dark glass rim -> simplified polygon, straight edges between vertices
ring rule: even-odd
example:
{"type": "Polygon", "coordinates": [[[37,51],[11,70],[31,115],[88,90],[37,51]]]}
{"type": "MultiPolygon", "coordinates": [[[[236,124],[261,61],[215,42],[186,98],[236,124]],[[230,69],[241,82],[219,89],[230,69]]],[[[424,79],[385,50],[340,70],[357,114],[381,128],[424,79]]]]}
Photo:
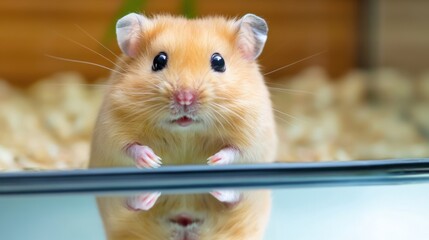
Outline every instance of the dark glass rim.
{"type": "Polygon", "coordinates": [[[85,193],[97,194],[118,193],[141,191],[186,192],[206,192],[213,189],[232,188],[236,189],[263,188],[291,188],[316,187],[406,184],[419,183],[429,183],[429,158],[425,159],[401,159],[331,162],[303,163],[286,163],[218,166],[195,165],[179,166],[169,166],[153,169],[117,168],[62,171],[27,172],[10,172],[0,173],[0,196],[13,195],[34,194],[85,193]]]}

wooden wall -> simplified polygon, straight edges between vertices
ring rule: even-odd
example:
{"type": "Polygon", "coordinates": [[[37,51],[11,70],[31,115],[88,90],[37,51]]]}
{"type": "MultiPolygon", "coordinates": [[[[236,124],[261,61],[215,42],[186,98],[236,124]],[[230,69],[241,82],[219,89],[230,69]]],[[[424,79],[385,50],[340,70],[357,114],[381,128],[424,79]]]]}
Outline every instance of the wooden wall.
{"type": "MultiPolygon", "coordinates": [[[[107,75],[108,71],[96,67],[50,59],[44,55],[49,54],[63,57],[79,59],[98,63],[108,66],[112,64],[65,38],[69,38],[97,51],[103,51],[98,45],[75,26],[80,26],[97,39],[102,39],[112,21],[122,2],[117,0],[78,0],[66,1],[44,0],[0,0],[0,77],[19,85],[25,85],[55,72],[74,70],[81,72],[89,79],[107,75]]],[[[296,61],[321,51],[327,51],[323,54],[271,75],[274,78],[295,73],[306,66],[317,64],[324,66],[332,75],[337,76],[356,66],[358,39],[358,0],[268,0],[264,1],[250,0],[217,0],[215,1],[196,1],[198,15],[219,14],[230,16],[238,16],[251,12],[264,17],[268,22],[270,29],[268,41],[264,52],[260,59],[265,72],[296,61]]],[[[179,13],[181,1],[177,0],[158,1],[147,0],[145,12],[151,14],[162,12],[179,13]]],[[[118,49],[113,42],[109,47],[118,53],[118,49]]],[[[104,52],[112,60],[112,56],[104,52]]]]}
{"type": "Polygon", "coordinates": [[[397,68],[408,73],[415,74],[420,74],[424,71],[429,71],[429,0],[411,0],[407,1],[399,0],[380,0],[379,5],[380,12],[379,17],[379,26],[377,50],[378,54],[376,61],[378,65],[397,68]]]}

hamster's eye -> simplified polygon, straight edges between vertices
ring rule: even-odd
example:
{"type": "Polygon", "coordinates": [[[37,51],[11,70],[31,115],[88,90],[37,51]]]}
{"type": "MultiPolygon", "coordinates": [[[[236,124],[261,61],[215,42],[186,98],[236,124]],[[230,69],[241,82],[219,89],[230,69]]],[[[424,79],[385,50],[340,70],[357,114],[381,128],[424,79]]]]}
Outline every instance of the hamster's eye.
{"type": "Polygon", "coordinates": [[[152,70],[155,71],[159,71],[165,68],[167,64],[168,58],[166,53],[165,52],[161,52],[156,56],[155,57],[153,61],[152,70]]]}
{"type": "Polygon", "coordinates": [[[218,53],[214,53],[211,57],[211,67],[214,71],[219,72],[225,72],[225,62],[221,55],[218,53]]]}

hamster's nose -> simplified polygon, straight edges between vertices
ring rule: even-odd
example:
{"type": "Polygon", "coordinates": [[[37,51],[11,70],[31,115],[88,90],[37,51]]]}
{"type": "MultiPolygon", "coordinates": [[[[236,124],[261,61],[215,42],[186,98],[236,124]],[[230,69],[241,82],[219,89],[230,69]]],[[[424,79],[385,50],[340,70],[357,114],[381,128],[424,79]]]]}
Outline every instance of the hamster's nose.
{"type": "Polygon", "coordinates": [[[178,104],[184,106],[188,106],[193,104],[196,100],[196,93],[190,90],[180,90],[174,93],[174,101],[178,104]]]}
{"type": "Polygon", "coordinates": [[[180,214],[171,218],[170,217],[170,222],[175,224],[186,228],[187,227],[194,224],[198,225],[202,224],[203,220],[196,218],[193,217],[189,215],[184,214],[180,214]]]}

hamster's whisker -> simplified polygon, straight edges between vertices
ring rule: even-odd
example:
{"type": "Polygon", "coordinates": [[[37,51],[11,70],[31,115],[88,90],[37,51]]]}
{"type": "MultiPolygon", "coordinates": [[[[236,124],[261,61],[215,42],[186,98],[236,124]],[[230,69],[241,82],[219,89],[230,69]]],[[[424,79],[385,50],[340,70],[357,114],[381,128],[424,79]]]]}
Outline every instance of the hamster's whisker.
{"type": "Polygon", "coordinates": [[[125,71],[125,69],[124,69],[113,61],[102,54],[84,45],[83,44],[72,39],[62,35],[60,35],[60,36],[68,41],[73,43],[95,54],[99,56],[113,64],[117,67],[121,69],[123,71],[125,71]]]}
{"type": "MultiPolygon", "coordinates": [[[[130,96],[143,96],[152,95],[156,96],[157,95],[153,93],[143,92],[131,91],[131,88],[130,91],[127,91],[126,94],[130,96]]],[[[126,90],[128,89],[124,89],[122,90],[126,90]]],[[[159,98],[161,98],[160,96],[159,98]]]]}
{"type": "MultiPolygon", "coordinates": [[[[231,126],[231,129],[236,129],[234,130],[238,131],[237,127],[231,124],[231,122],[224,118],[223,114],[219,113],[219,116],[224,119],[227,124],[231,126]]],[[[212,114],[219,123],[222,128],[225,132],[228,132],[225,126],[222,122],[223,121],[219,121],[215,114],[212,114]]],[[[222,136],[221,134],[222,142],[225,143],[225,141],[223,137],[222,136]]]]}
{"type": "Polygon", "coordinates": [[[281,120],[287,124],[294,127],[298,126],[294,123],[294,120],[296,121],[300,121],[301,120],[291,115],[278,110],[274,108],[273,108],[275,115],[274,113],[274,117],[280,120],[281,120]],[[287,117],[287,119],[286,120],[283,116],[287,117]],[[280,113],[281,115],[276,114],[276,113],[280,113]],[[293,119],[292,121],[288,119],[292,119],[293,119]]]}
{"type": "Polygon", "coordinates": [[[285,119],[277,115],[274,115],[275,118],[280,120],[289,125],[295,127],[296,125],[292,123],[291,122],[291,121],[285,119]]]}
{"type": "MultiPolygon", "coordinates": [[[[211,113],[208,115],[218,122],[225,132],[226,131],[227,131],[224,125],[216,115],[217,114],[211,113]]],[[[223,118],[229,125],[231,123],[226,119],[225,118],[222,114],[219,114],[219,116],[223,118]]],[[[210,109],[213,109],[211,106],[210,109]]],[[[233,127],[232,124],[231,127],[233,127]]]]}
{"type": "Polygon", "coordinates": [[[319,52],[310,56],[306,57],[302,59],[286,65],[273,70],[268,72],[262,75],[264,75],[265,76],[273,73],[284,69],[291,66],[307,60],[317,56],[323,54],[327,52],[327,50],[325,50],[320,52],[319,52]]]}
{"type": "MultiPolygon", "coordinates": [[[[248,123],[244,118],[234,111],[231,111],[233,110],[227,108],[224,106],[220,105],[216,103],[212,103],[213,105],[218,107],[219,108],[220,108],[234,115],[238,118],[242,120],[244,122],[242,123],[248,126],[251,127],[248,123]]],[[[222,116],[221,113],[220,116],[222,116]]]]}
{"type": "Polygon", "coordinates": [[[158,83],[153,86],[146,86],[144,87],[148,90],[153,90],[157,92],[161,89],[163,88],[161,87],[160,83],[158,83]]]}
{"type": "Polygon", "coordinates": [[[153,117],[155,120],[156,116],[157,116],[161,113],[160,112],[164,111],[167,107],[165,104],[164,106],[160,108],[159,107],[157,111],[152,114],[154,115],[153,117]]]}
{"type": "Polygon", "coordinates": [[[71,62],[84,64],[96,66],[101,68],[106,69],[124,76],[126,75],[116,70],[103,65],[87,61],[80,60],[67,58],[60,57],[47,54],[45,54],[45,56],[58,60],[66,61],[71,62]]]}
{"type": "Polygon", "coordinates": [[[156,110],[159,110],[161,106],[162,108],[160,109],[164,109],[168,107],[167,106],[166,104],[162,102],[158,102],[158,103],[148,106],[144,108],[137,108],[136,115],[139,115],[144,113],[147,114],[151,113],[156,110]]]}
{"type": "Polygon", "coordinates": [[[273,107],[271,108],[276,112],[288,117],[298,121],[300,121],[300,119],[292,115],[281,111],[273,107]]]}
{"type": "Polygon", "coordinates": [[[230,101],[232,100],[229,98],[227,98],[216,96],[216,100],[217,99],[225,100],[224,104],[234,104],[239,103],[246,104],[247,102],[243,100],[234,99],[234,101],[230,101]]]}
{"type": "MultiPolygon", "coordinates": [[[[139,115],[145,112],[149,112],[152,108],[155,108],[155,106],[159,106],[164,104],[159,102],[153,105],[151,104],[147,106],[142,106],[141,102],[142,103],[152,102],[156,100],[155,99],[151,100],[144,101],[137,103],[131,103],[126,106],[129,108],[130,108],[131,115],[135,115],[133,114],[139,115]]],[[[119,110],[121,108],[123,108],[123,106],[119,106],[119,110]]]]}
{"type": "Polygon", "coordinates": [[[76,85],[88,87],[100,87],[100,88],[112,86],[111,84],[99,84],[83,83],[49,83],[49,85],[54,86],[63,86],[76,85]]]}
{"type": "Polygon", "coordinates": [[[279,88],[267,86],[268,89],[274,91],[289,93],[296,94],[301,94],[314,95],[314,93],[308,91],[300,90],[291,89],[283,88],[279,88]]]}
{"type": "MultiPolygon", "coordinates": [[[[213,119],[211,120],[212,124],[210,125],[213,125],[217,132],[218,132],[219,136],[220,137],[222,142],[225,146],[225,143],[226,145],[223,135],[220,130],[216,124],[216,121],[215,123],[213,119]]],[[[210,117],[214,117],[214,118],[222,127],[222,128],[226,129],[222,126],[224,125],[220,122],[219,121],[216,116],[212,115],[214,114],[209,114],[210,117]]]]}
{"type": "MultiPolygon", "coordinates": [[[[210,108],[215,110],[214,112],[218,113],[218,114],[231,128],[235,129],[236,128],[221,112],[218,108],[214,109],[213,107],[210,108]]],[[[226,129],[222,123],[223,130],[224,129],[226,132],[226,129]]],[[[221,120],[220,122],[218,118],[218,120],[221,124],[221,120]]]]}
{"type": "MultiPolygon", "coordinates": [[[[140,102],[138,103],[129,103],[128,102],[127,107],[131,107],[132,112],[134,112],[141,109],[142,107],[140,103],[140,102]]],[[[113,107],[107,111],[102,114],[104,115],[108,115],[120,109],[124,108],[124,106],[122,105],[118,105],[120,106],[113,107]]],[[[150,100],[145,101],[143,102],[148,102],[153,101],[152,99],[150,100]]]]}
{"type": "MultiPolygon", "coordinates": [[[[138,90],[138,89],[130,87],[121,87],[115,86],[113,85],[115,89],[120,90],[126,90],[127,95],[129,93],[139,93],[143,95],[147,95],[152,94],[154,93],[147,92],[143,92],[138,90]]],[[[148,87],[147,89],[149,89],[148,87]]]]}
{"type": "MultiPolygon", "coordinates": [[[[216,122],[219,123],[225,132],[227,131],[223,124],[222,123],[213,112],[208,112],[207,115],[208,115],[210,120],[217,131],[218,132],[221,139],[224,145],[225,143],[223,136],[220,131],[216,124],[216,122]]],[[[209,106],[208,108],[211,109],[208,111],[213,111],[213,108],[209,106]]]]}
{"type": "MultiPolygon", "coordinates": [[[[249,109],[254,109],[256,108],[252,105],[249,105],[247,101],[243,100],[238,98],[231,100],[231,98],[227,98],[218,96],[214,97],[218,100],[222,100],[224,101],[219,101],[220,105],[226,106],[230,106],[229,105],[233,107],[237,105],[238,103],[242,108],[249,109]]],[[[216,105],[219,105],[217,102],[216,105]]]]}
{"type": "Polygon", "coordinates": [[[102,47],[109,52],[117,59],[126,65],[128,65],[120,56],[114,53],[114,52],[104,45],[94,37],[91,35],[85,30],[77,24],[75,24],[75,28],[76,27],[87,36],[97,43],[102,47]]]}
{"type": "MultiPolygon", "coordinates": [[[[154,109],[153,108],[149,111],[144,114],[150,114],[151,116],[148,120],[151,126],[154,126],[158,124],[159,122],[159,116],[161,116],[161,113],[166,110],[166,108],[165,106],[161,106],[154,109]]],[[[152,131],[155,128],[151,128],[152,131]]]]}
{"type": "MultiPolygon", "coordinates": [[[[158,103],[143,109],[136,109],[132,111],[123,118],[122,120],[126,120],[126,122],[134,122],[138,119],[142,117],[143,113],[145,115],[150,115],[153,111],[157,109],[159,110],[159,107],[163,105],[162,103],[158,103]]],[[[163,109],[165,108],[160,108],[163,109]]]]}
{"type": "Polygon", "coordinates": [[[157,95],[153,92],[148,91],[150,90],[155,90],[155,91],[159,90],[155,87],[151,86],[145,86],[144,90],[143,92],[141,87],[128,87],[112,85],[115,89],[122,90],[127,90],[126,94],[130,92],[133,93],[139,92],[137,93],[144,93],[157,95]]]}

